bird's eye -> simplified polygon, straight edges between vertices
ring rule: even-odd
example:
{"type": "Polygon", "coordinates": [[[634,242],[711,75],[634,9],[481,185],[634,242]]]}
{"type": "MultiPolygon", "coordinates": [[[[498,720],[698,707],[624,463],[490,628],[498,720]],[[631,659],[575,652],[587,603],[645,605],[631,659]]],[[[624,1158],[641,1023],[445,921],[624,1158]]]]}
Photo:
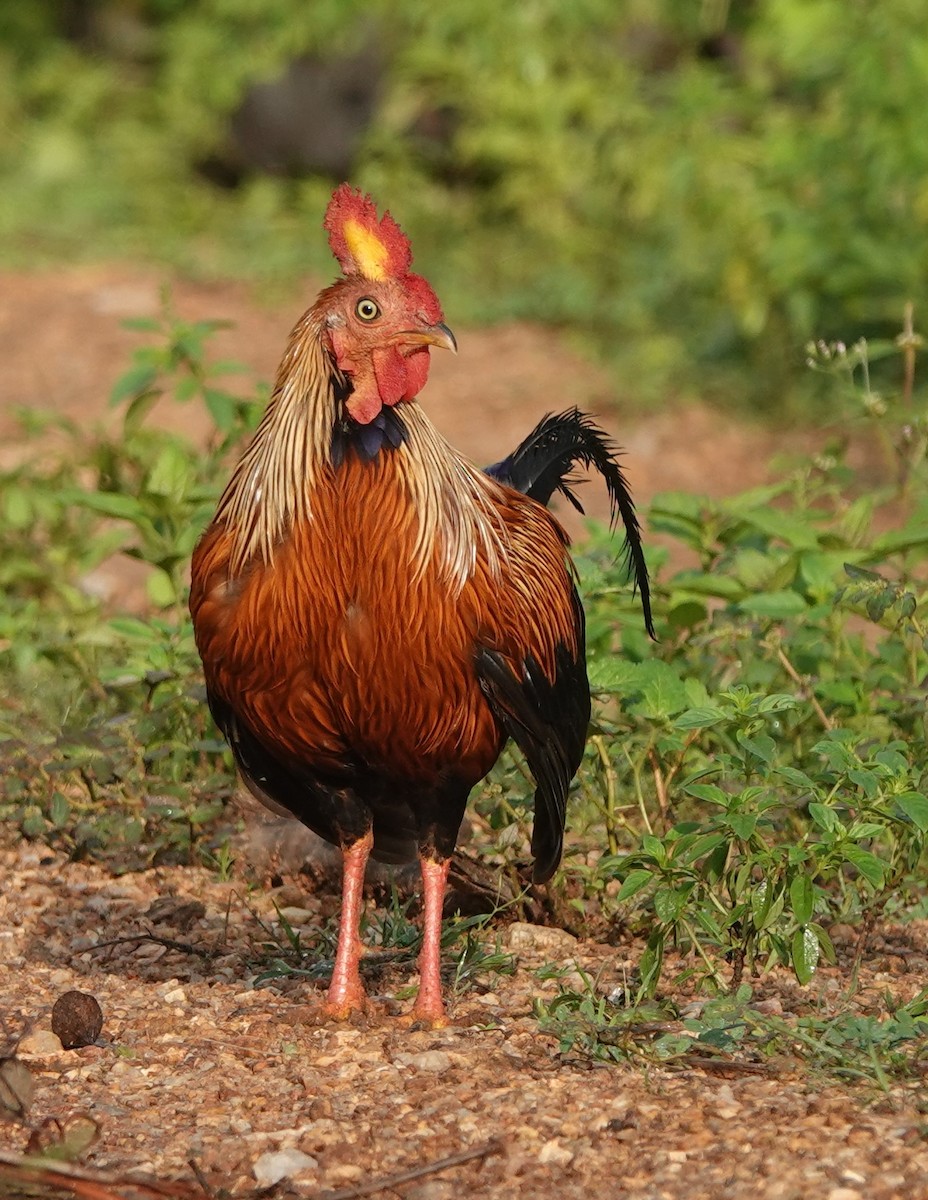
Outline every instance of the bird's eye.
{"type": "Polygon", "coordinates": [[[370,322],[378,318],[381,314],[381,309],[373,299],[365,297],[360,299],[356,305],[355,311],[357,316],[362,320],[366,322],[370,322]]]}

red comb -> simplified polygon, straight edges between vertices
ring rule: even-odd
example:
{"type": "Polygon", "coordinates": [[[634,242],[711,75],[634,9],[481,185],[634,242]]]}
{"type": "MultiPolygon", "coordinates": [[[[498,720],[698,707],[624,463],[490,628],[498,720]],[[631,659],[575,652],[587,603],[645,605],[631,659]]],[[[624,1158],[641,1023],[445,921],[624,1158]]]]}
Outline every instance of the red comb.
{"type": "Polygon", "coordinates": [[[334,191],[324,218],[324,227],[328,233],[330,246],[345,275],[360,275],[373,279],[402,276],[408,273],[413,258],[408,238],[387,211],[380,220],[372,198],[344,183],[334,191]]]}

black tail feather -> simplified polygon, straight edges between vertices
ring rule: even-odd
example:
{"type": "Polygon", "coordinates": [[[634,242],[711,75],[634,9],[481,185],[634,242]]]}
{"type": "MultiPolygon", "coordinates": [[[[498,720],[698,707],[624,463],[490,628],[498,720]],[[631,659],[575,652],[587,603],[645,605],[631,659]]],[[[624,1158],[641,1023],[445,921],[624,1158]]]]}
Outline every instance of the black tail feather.
{"type": "Polygon", "coordinates": [[[655,636],[651,611],[649,578],[641,541],[640,527],[628,485],[618,461],[616,447],[590,417],[575,407],[560,414],[548,414],[509,457],[487,468],[487,473],[547,506],[555,491],[559,491],[582,514],[583,509],[572,488],[578,481],[571,473],[575,465],[598,470],[605,480],[609,494],[613,528],[621,517],[625,532],[625,552],[628,569],[640,594],[646,629],[651,637],[655,636]]]}

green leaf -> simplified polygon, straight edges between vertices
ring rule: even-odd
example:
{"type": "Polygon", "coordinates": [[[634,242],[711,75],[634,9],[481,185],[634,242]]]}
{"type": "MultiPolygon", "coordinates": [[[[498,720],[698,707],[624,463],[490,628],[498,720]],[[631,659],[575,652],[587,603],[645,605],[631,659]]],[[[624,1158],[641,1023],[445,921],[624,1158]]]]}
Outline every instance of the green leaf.
{"type": "Polygon", "coordinates": [[[707,619],[708,611],[705,603],[694,599],[687,599],[670,607],[667,612],[668,623],[675,629],[691,629],[701,624],[707,619]]]}
{"type": "Polygon", "coordinates": [[[121,635],[135,640],[148,641],[158,640],[162,635],[150,624],[134,617],[112,617],[108,623],[109,627],[121,635]]]}
{"type": "Polygon", "coordinates": [[[821,803],[809,803],[809,814],[813,821],[820,829],[829,834],[834,834],[842,830],[842,824],[834,809],[821,803]]]}
{"type": "Polygon", "coordinates": [[[34,518],[33,509],[26,491],[23,487],[9,486],[5,491],[3,498],[3,511],[6,524],[12,529],[23,530],[27,529],[33,524],[34,518]]]}
{"type": "Polygon", "coordinates": [[[921,793],[913,792],[908,792],[895,797],[895,802],[901,810],[922,833],[928,831],[928,798],[921,793]]]}
{"type": "Polygon", "coordinates": [[[119,378],[110,393],[109,401],[110,407],[115,407],[125,399],[138,396],[149,391],[158,374],[156,367],[147,363],[133,366],[119,378]]]}
{"type": "Polygon", "coordinates": [[[770,930],[774,927],[784,911],[786,900],[786,894],[785,889],[781,889],[775,895],[769,905],[756,919],[756,927],[760,930],[766,929],[770,930]]]}
{"type": "Polygon", "coordinates": [[[641,842],[643,852],[654,859],[657,863],[662,864],[666,861],[667,855],[664,843],[658,837],[647,833],[642,835],[641,842]]]}
{"type": "Polygon", "coordinates": [[[816,790],[816,786],[811,778],[803,771],[791,766],[786,765],[784,766],[778,766],[775,770],[776,775],[783,779],[797,789],[804,791],[809,790],[813,791],[816,790]]]}
{"type": "Polygon", "coordinates": [[[192,459],[176,442],[170,442],[162,449],[151,468],[146,479],[146,488],[151,494],[178,499],[184,495],[192,470],[192,459]]]}
{"type": "Polygon", "coordinates": [[[737,601],[745,595],[745,587],[736,580],[728,576],[706,572],[682,571],[674,577],[675,592],[684,598],[689,593],[697,595],[706,595],[729,601],[737,601]]]}
{"type": "Polygon", "coordinates": [[[794,932],[791,948],[791,954],[794,971],[799,982],[804,985],[810,982],[818,965],[819,957],[819,943],[813,931],[807,927],[802,927],[794,932]]]}
{"type": "Polygon", "coordinates": [[[760,931],[764,927],[773,897],[774,893],[768,881],[764,880],[751,891],[750,898],[753,922],[756,928],[760,931]]]}
{"type": "Polygon", "coordinates": [[[847,550],[809,553],[803,554],[800,559],[800,577],[809,594],[825,600],[832,596],[840,578],[846,558],[847,550]]]}
{"type": "Polygon", "coordinates": [[[757,713],[762,714],[791,710],[797,708],[799,703],[795,696],[785,693],[773,693],[762,697],[757,704],[757,713]]]}
{"type": "Polygon", "coordinates": [[[808,606],[805,600],[797,591],[772,591],[747,597],[739,602],[738,607],[742,612],[752,616],[782,619],[797,615],[806,611],[808,606]]]}
{"type": "Polygon", "coordinates": [[[686,793],[704,801],[722,806],[727,808],[732,798],[716,785],[693,783],[683,783],[682,788],[686,793]]]}
{"type": "Polygon", "coordinates": [[[655,719],[670,717],[687,707],[688,701],[684,684],[679,675],[667,664],[659,660],[650,660],[639,664],[638,686],[642,695],[642,700],[636,707],[636,711],[645,716],[655,719]]]}
{"type": "Polygon", "coordinates": [[[879,791],[879,779],[874,771],[854,768],[847,771],[848,779],[869,799],[876,797],[879,791]]]}
{"type": "Polygon", "coordinates": [[[822,926],[812,921],[809,926],[817,938],[821,952],[831,965],[836,965],[837,958],[833,943],[828,933],[822,926]]]}
{"type": "Polygon", "coordinates": [[[767,735],[762,734],[752,737],[739,730],[736,734],[736,739],[742,747],[759,760],[767,765],[772,763],[776,753],[776,743],[767,735]]]}
{"type": "Polygon", "coordinates": [[[221,390],[210,388],[206,388],[204,392],[204,398],[206,406],[215,424],[223,433],[227,433],[234,427],[235,423],[237,404],[235,397],[221,390]]]}
{"type": "Polygon", "coordinates": [[[649,938],[647,945],[639,960],[640,990],[641,995],[652,995],[660,978],[664,955],[665,935],[663,930],[659,929],[653,932],[649,938]]]}
{"type": "Polygon", "coordinates": [[[898,596],[896,589],[889,585],[879,593],[869,598],[866,603],[866,610],[869,618],[875,623],[879,623],[889,608],[893,606],[898,596]]]}
{"type": "Polygon", "coordinates": [[[653,871],[641,868],[630,871],[626,876],[616,898],[619,903],[631,898],[645,888],[651,881],[653,877],[653,871]]]}
{"type": "Polygon", "coordinates": [[[794,876],[789,888],[791,909],[798,923],[804,926],[808,924],[813,914],[814,906],[814,890],[812,881],[806,874],[794,876]]]}
{"type": "Polygon", "coordinates": [[[846,861],[852,864],[869,883],[876,889],[882,888],[885,880],[885,864],[873,854],[856,845],[848,844],[843,849],[846,861]]]}
{"type": "Polygon", "coordinates": [[[807,519],[770,507],[763,507],[737,513],[742,519],[757,529],[781,540],[793,548],[807,550],[815,549],[819,544],[818,535],[807,519]]]}
{"type": "Polygon", "coordinates": [[[139,428],[148,414],[157,403],[160,397],[160,392],[155,389],[138,393],[130,402],[126,410],[124,420],[124,427],[127,433],[131,433],[139,428]]]}
{"type": "Polygon", "coordinates": [[[174,388],[174,399],[180,403],[187,403],[196,395],[199,388],[199,382],[193,375],[186,375],[177,382],[174,388]]]}
{"type": "Polygon", "coordinates": [[[127,318],[121,322],[122,327],[126,329],[142,332],[156,333],[160,332],[161,327],[160,323],[156,318],[148,317],[138,317],[134,318],[127,318]]]}
{"type": "Polygon", "coordinates": [[[638,690],[636,686],[640,664],[628,662],[616,656],[608,658],[593,658],[588,665],[588,669],[590,690],[595,693],[616,694],[624,695],[638,690]]]}
{"type": "Polygon", "coordinates": [[[691,708],[675,717],[673,721],[674,728],[685,730],[708,728],[727,718],[726,714],[718,708],[691,708]]]}
{"type": "Polygon", "coordinates": [[[60,791],[54,791],[49,807],[49,818],[54,826],[58,829],[62,829],[67,824],[70,814],[70,805],[66,797],[60,791]]]}
{"type": "Polygon", "coordinates": [[[139,500],[135,497],[112,492],[84,492],[73,490],[63,494],[68,501],[78,506],[87,508],[107,516],[135,521],[143,511],[139,500]]]}
{"type": "Polygon", "coordinates": [[[146,581],[146,591],[152,603],[158,607],[167,608],[172,606],[178,601],[177,592],[173,581],[168,573],[160,568],[153,568],[146,581]]]}
{"type": "Polygon", "coordinates": [[[755,832],[758,818],[755,813],[731,813],[728,817],[726,822],[738,838],[744,842],[749,842],[755,832]]]}
{"type": "Polygon", "coordinates": [[[687,888],[675,889],[665,887],[657,890],[654,895],[654,902],[655,912],[659,920],[664,924],[669,925],[675,923],[682,912],[691,889],[687,888]]]}

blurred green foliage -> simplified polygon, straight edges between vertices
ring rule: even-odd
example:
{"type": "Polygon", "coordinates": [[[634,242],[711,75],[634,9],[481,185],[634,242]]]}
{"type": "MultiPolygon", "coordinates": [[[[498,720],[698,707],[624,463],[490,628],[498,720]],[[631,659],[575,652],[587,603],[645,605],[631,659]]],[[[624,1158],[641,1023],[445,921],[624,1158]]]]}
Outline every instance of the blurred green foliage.
{"type": "Polygon", "coordinates": [[[332,270],[318,226],[333,180],[245,174],[237,189],[220,189],[197,168],[226,145],[229,120],[251,84],[274,78],[302,54],[332,57],[375,42],[387,66],[376,113],[361,145],[352,179],[393,209],[413,237],[418,261],[455,319],[535,318],[570,328],[612,362],[626,392],[644,402],[674,391],[736,399],[778,414],[793,409],[810,394],[800,348],[810,336],[830,338],[849,327],[871,336],[885,334],[907,300],[924,301],[928,216],[928,143],[922,127],[928,36],[921,0],[756,0],[732,5],[724,0],[533,0],[514,6],[479,0],[444,5],[415,0],[266,0],[260,6],[241,0],[35,0],[0,10],[0,239],[7,262],[140,253],[191,271],[271,277],[332,270]]]}

